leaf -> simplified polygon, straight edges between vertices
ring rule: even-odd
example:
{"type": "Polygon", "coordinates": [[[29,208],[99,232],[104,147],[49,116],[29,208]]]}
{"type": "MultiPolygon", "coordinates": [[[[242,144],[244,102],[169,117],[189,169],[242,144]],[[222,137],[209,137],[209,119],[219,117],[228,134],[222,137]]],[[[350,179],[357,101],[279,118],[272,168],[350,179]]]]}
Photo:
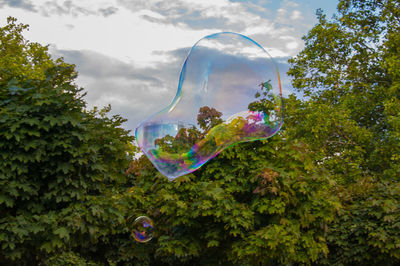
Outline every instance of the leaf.
{"type": "Polygon", "coordinates": [[[69,233],[68,229],[64,227],[61,227],[57,229],[53,232],[56,234],[60,236],[60,238],[64,238],[69,239],[69,233]]]}

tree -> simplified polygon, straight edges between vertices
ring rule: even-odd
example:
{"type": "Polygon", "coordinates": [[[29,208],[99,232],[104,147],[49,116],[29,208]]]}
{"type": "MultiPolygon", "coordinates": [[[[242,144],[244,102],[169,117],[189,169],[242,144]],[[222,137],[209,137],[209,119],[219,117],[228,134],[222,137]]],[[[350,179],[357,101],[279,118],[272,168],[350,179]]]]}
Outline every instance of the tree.
{"type": "MultiPolygon", "coordinates": [[[[252,142],[237,145],[225,150],[197,171],[178,178],[174,182],[170,182],[158,172],[144,156],[134,161],[128,173],[131,178],[132,186],[125,196],[136,215],[147,215],[154,220],[156,231],[154,239],[140,249],[136,245],[126,246],[120,258],[126,263],[139,259],[141,265],[190,265],[271,265],[293,263],[303,263],[308,264],[327,254],[326,231],[340,205],[336,197],[331,192],[335,185],[329,174],[312,161],[313,155],[305,145],[292,138],[283,131],[269,140],[252,142]],[[138,258],[138,252],[144,257],[138,258]]],[[[289,116],[296,112],[297,99],[290,96],[287,111],[289,116]]],[[[250,107],[259,110],[269,109],[269,102],[262,99],[250,107]]],[[[220,126],[218,124],[211,128],[210,133],[220,126]]],[[[202,119],[200,110],[198,118],[202,119]]],[[[169,135],[166,140],[171,141],[169,135]]]]}
{"type": "MultiPolygon", "coordinates": [[[[134,186],[126,193],[134,212],[145,214],[154,219],[156,231],[154,239],[140,249],[143,256],[141,264],[161,265],[165,264],[172,265],[261,265],[293,263],[310,263],[329,251],[326,245],[326,230],[329,223],[333,221],[335,211],[339,206],[335,197],[330,191],[334,184],[330,180],[329,174],[312,162],[312,157],[305,146],[293,140],[283,141],[281,136],[276,136],[270,140],[246,143],[229,148],[194,173],[177,178],[174,182],[170,182],[153,168],[146,157],[139,158],[130,172],[134,186]]],[[[136,245],[126,246],[121,259],[127,262],[132,260],[140,250],[136,245]]]]}
{"type": "Polygon", "coordinates": [[[315,160],[332,173],[338,183],[337,192],[341,199],[343,207],[328,232],[329,256],[320,263],[351,265],[355,264],[372,265],[394,265],[400,262],[400,226],[396,221],[400,219],[399,168],[399,98],[399,52],[400,6],[398,1],[367,1],[341,0],[338,5],[338,14],[329,21],[321,11],[317,12],[319,22],[304,38],[306,44],[304,50],[296,57],[290,60],[292,66],[288,73],[293,76],[293,85],[309,99],[300,104],[301,108],[295,118],[302,122],[289,131],[292,136],[306,143],[316,155],[315,160]]]}
{"type": "Polygon", "coordinates": [[[199,113],[197,117],[197,119],[199,126],[204,132],[208,132],[211,128],[223,122],[221,118],[222,114],[222,113],[218,111],[214,108],[211,108],[207,106],[204,106],[200,108],[199,113]]]}
{"type": "Polygon", "coordinates": [[[73,82],[76,76],[74,66],[64,63],[62,59],[52,60],[45,47],[25,40],[21,34],[28,26],[15,23],[17,19],[9,18],[8,25],[0,29],[0,157],[0,265],[27,265],[44,263],[48,260],[55,262],[57,258],[99,261],[105,257],[95,254],[103,254],[106,243],[125,223],[123,207],[115,203],[113,190],[125,181],[124,169],[128,166],[131,154],[129,144],[132,139],[121,126],[124,121],[120,116],[106,117],[110,108],[89,111],[85,109],[83,89],[77,87],[73,82]]]}

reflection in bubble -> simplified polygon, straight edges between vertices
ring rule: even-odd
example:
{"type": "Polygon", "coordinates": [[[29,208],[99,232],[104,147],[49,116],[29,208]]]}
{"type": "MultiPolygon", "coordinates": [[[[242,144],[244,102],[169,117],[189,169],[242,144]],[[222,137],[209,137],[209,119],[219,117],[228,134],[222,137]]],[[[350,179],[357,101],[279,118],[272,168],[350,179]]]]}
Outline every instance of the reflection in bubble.
{"type": "Polygon", "coordinates": [[[153,236],[153,232],[154,228],[153,223],[151,219],[145,216],[139,216],[134,220],[132,225],[128,225],[128,228],[131,228],[131,234],[134,239],[138,242],[142,243],[147,242],[151,240],[153,236]]]}
{"type": "Polygon", "coordinates": [[[193,46],[185,61],[181,71],[177,93],[170,105],[141,123],[136,130],[136,140],[143,152],[160,172],[171,179],[193,172],[226,148],[236,143],[268,138],[274,135],[280,128],[283,122],[282,97],[280,78],[277,68],[268,53],[258,44],[252,40],[242,35],[233,33],[220,33],[204,37],[193,46]]]}

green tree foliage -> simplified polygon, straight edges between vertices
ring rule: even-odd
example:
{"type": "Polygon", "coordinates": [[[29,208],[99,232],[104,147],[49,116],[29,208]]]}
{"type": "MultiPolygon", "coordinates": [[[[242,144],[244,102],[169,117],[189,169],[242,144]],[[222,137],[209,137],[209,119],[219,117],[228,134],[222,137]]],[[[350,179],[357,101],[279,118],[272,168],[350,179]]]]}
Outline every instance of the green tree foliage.
{"type": "MultiPolygon", "coordinates": [[[[181,177],[172,182],[160,174],[144,156],[133,162],[128,172],[131,178],[132,186],[121,199],[130,202],[124,204],[132,207],[131,213],[137,216],[147,215],[154,219],[156,231],[154,239],[145,245],[141,244],[126,246],[120,257],[125,263],[139,259],[139,265],[179,265],[183,264],[206,265],[237,265],[282,264],[294,262],[308,263],[327,253],[326,234],[329,223],[333,221],[335,212],[339,207],[339,202],[331,192],[334,186],[328,173],[312,162],[312,155],[304,145],[282,133],[269,140],[247,143],[235,146],[223,152],[196,172],[181,177]]],[[[174,137],[169,136],[158,142],[164,150],[181,141],[182,133],[174,137]]],[[[216,111],[203,117],[207,121],[217,121],[220,113],[216,111]]],[[[199,121],[204,113],[211,108],[202,108],[199,112],[199,121]]],[[[255,107],[265,108],[266,100],[260,103],[255,107]]]]}
{"type": "MultiPolygon", "coordinates": [[[[92,248],[105,240],[106,236],[115,234],[115,228],[125,223],[121,207],[116,205],[111,197],[112,190],[125,180],[124,170],[129,162],[129,149],[128,142],[133,139],[120,126],[124,121],[120,116],[106,117],[109,108],[99,111],[86,111],[82,91],[73,82],[76,76],[73,65],[66,64],[61,59],[52,60],[47,52],[47,47],[26,41],[20,33],[28,26],[17,24],[15,19],[9,17],[7,26],[0,28],[0,246],[0,265],[35,265],[58,253],[79,251],[75,257],[79,259],[79,252],[96,259],[96,253],[104,253],[101,247],[92,248]]],[[[56,261],[62,258],[74,259],[74,257],[65,255],[51,261],[56,261]]]]}
{"type": "Polygon", "coordinates": [[[155,238],[146,245],[140,244],[127,247],[121,259],[129,261],[140,252],[146,254],[140,264],[145,265],[150,262],[149,258],[155,259],[154,265],[165,263],[169,265],[258,265],[262,263],[277,264],[294,262],[309,263],[323,254],[327,254],[326,235],[327,226],[334,218],[334,212],[340,207],[337,199],[330,192],[334,184],[327,173],[314,164],[306,147],[294,140],[283,141],[284,136],[277,136],[270,140],[237,145],[225,151],[202,168],[195,172],[170,182],[153,168],[147,159],[143,157],[134,162],[129,172],[135,185],[126,194],[125,198],[129,200],[132,207],[132,213],[148,215],[154,219],[156,231],[155,238]]]}
{"type": "Polygon", "coordinates": [[[297,127],[290,129],[292,136],[308,144],[316,155],[315,160],[331,172],[338,183],[337,192],[341,199],[343,207],[328,232],[329,256],[323,263],[345,265],[361,264],[366,265],[392,265],[400,263],[400,182],[400,156],[399,120],[400,114],[399,67],[400,5],[398,1],[370,1],[341,0],[338,6],[338,14],[330,22],[321,11],[317,12],[319,22],[304,38],[306,45],[303,51],[295,58],[290,60],[292,67],[289,73],[294,77],[293,85],[308,97],[308,101],[299,104],[300,108],[294,119],[300,121],[297,127]]]}

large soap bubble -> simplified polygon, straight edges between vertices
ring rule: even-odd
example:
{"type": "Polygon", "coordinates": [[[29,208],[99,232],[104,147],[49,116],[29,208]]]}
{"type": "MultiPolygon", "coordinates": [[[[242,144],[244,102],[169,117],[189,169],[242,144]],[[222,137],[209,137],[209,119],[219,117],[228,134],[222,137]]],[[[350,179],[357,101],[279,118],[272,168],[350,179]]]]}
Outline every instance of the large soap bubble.
{"type": "Polygon", "coordinates": [[[279,73],[276,66],[269,55],[259,44],[247,37],[236,33],[219,33],[204,37],[193,46],[183,65],[180,76],[177,93],[170,105],[141,123],[136,130],[136,139],[138,144],[143,152],[160,172],[171,179],[193,172],[226,148],[236,143],[268,138],[274,135],[281,127],[283,120],[282,94],[279,73]]]}

